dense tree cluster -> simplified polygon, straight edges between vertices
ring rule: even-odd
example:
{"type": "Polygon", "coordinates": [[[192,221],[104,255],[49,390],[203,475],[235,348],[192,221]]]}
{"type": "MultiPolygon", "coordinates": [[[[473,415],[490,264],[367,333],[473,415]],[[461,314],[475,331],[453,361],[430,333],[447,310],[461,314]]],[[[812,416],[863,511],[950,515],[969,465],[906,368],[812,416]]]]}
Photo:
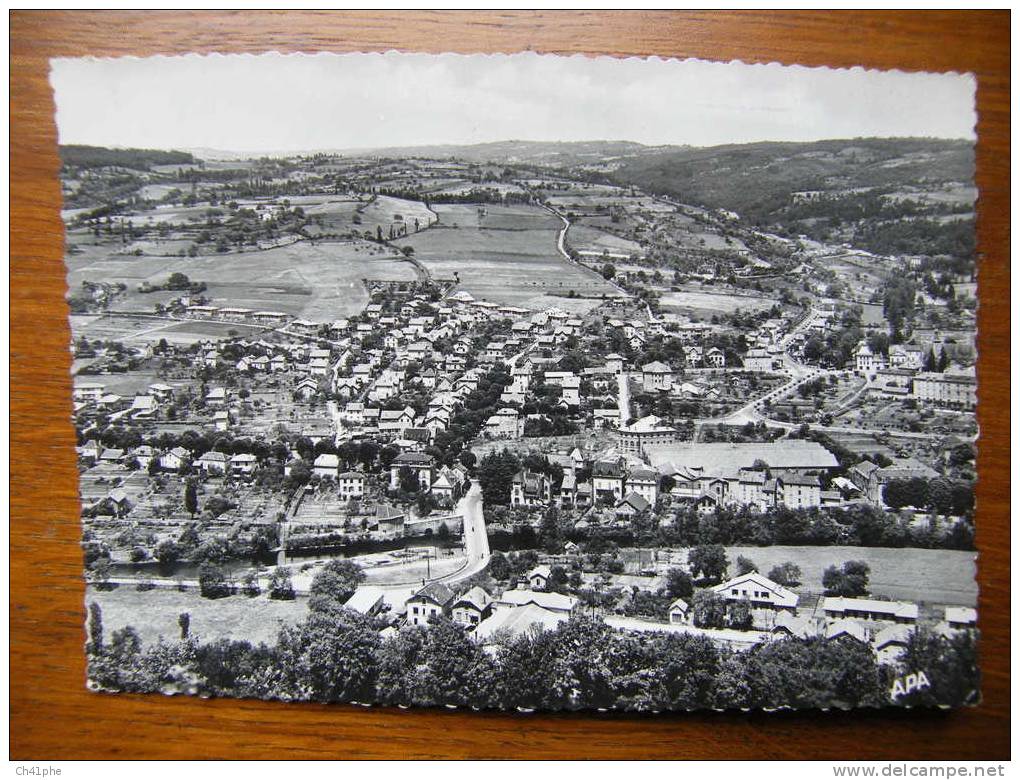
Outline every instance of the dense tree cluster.
{"type": "Polygon", "coordinates": [[[900,668],[878,665],[870,648],[851,639],[780,640],[738,654],[718,648],[705,637],[662,633],[627,634],[613,630],[597,618],[575,616],[555,630],[498,638],[489,654],[458,625],[441,618],[424,627],[408,627],[383,640],[372,620],[329,599],[317,604],[302,623],[282,630],[275,646],[223,639],[203,644],[188,636],[176,642],[162,641],[145,649],[133,628],[119,629],[105,642],[99,608],[90,610],[89,676],[93,685],[105,689],[138,692],[174,692],[328,702],[378,702],[393,705],[440,706],[511,709],[564,709],[681,710],[697,708],[861,706],[889,703],[893,679],[907,669],[924,668],[934,684],[914,703],[956,705],[974,700],[978,690],[974,639],[964,633],[951,639],[918,631],[900,668]]]}

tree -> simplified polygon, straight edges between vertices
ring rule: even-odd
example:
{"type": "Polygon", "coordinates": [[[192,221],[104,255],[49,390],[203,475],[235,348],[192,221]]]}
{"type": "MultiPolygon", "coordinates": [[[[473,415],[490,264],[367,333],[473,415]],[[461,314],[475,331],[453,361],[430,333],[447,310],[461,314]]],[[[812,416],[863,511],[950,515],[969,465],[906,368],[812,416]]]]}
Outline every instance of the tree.
{"type": "Polygon", "coordinates": [[[509,501],[513,479],[520,467],[518,459],[510,452],[505,450],[498,452],[492,452],[482,458],[477,467],[477,475],[482,491],[483,499],[486,505],[507,505],[509,501]]]}
{"type": "Polygon", "coordinates": [[[190,631],[190,613],[186,612],[181,612],[178,617],[178,623],[180,630],[180,637],[182,641],[188,639],[190,631]]]}
{"type": "Polygon", "coordinates": [[[298,460],[290,465],[290,471],[288,478],[291,484],[299,487],[308,484],[312,475],[312,470],[306,461],[302,460],[298,460]]]}
{"type": "Polygon", "coordinates": [[[558,564],[551,567],[545,590],[552,592],[557,592],[564,593],[568,584],[568,577],[566,569],[558,564]]]}
{"type": "Polygon", "coordinates": [[[745,631],[751,629],[753,625],[753,613],[749,600],[744,599],[742,600],[730,602],[728,608],[726,622],[727,626],[732,629],[745,631]]]}
{"type": "Polygon", "coordinates": [[[791,562],[786,562],[772,568],[768,574],[768,578],[778,584],[788,587],[795,587],[800,584],[802,573],[800,567],[791,562]]]}
{"type": "Polygon", "coordinates": [[[924,478],[915,477],[907,479],[892,479],[884,486],[882,495],[884,501],[889,507],[896,509],[907,507],[923,508],[929,505],[929,490],[928,483],[924,478]]]}
{"type": "Polygon", "coordinates": [[[117,660],[124,661],[132,658],[136,656],[140,653],[142,646],[142,641],[135,628],[129,625],[112,633],[110,645],[110,655],[117,660]]]}
{"type": "MultiPolygon", "coordinates": [[[[422,493],[419,494],[415,502],[416,511],[419,517],[426,517],[432,513],[437,507],[437,503],[435,497],[430,493],[422,493]]],[[[449,537],[449,530],[447,527],[445,536],[449,537]]]]}
{"type": "Polygon", "coordinates": [[[365,575],[358,565],[346,559],[338,558],[329,561],[313,578],[310,590],[312,596],[330,600],[338,604],[343,604],[351,597],[361,582],[365,579],[365,575]]]}
{"type": "Polygon", "coordinates": [[[402,466],[398,471],[398,485],[399,489],[408,494],[417,494],[421,489],[421,485],[415,471],[407,466],[402,466]]]}
{"type": "Polygon", "coordinates": [[[745,556],[739,555],[736,562],[737,566],[737,574],[738,576],[747,574],[758,571],[758,567],[753,561],[745,556]]]}
{"type": "Polygon", "coordinates": [[[185,509],[193,519],[198,510],[197,487],[193,479],[188,479],[185,486],[184,499],[184,505],[185,509]]]}
{"type": "Polygon", "coordinates": [[[556,710],[563,709],[569,702],[570,690],[566,684],[568,673],[557,632],[543,631],[521,633],[501,645],[498,650],[496,688],[499,697],[498,705],[503,708],[536,708],[556,710]]]}
{"type": "Polygon", "coordinates": [[[727,602],[723,597],[711,590],[705,589],[697,592],[694,596],[691,609],[693,623],[696,627],[705,628],[725,628],[727,619],[727,602]]]}
{"type": "Polygon", "coordinates": [[[381,642],[379,635],[368,618],[356,612],[338,606],[328,611],[312,611],[303,623],[283,630],[277,645],[279,669],[282,677],[281,686],[288,697],[307,698],[320,702],[347,701],[371,702],[376,698],[376,681],[379,671],[378,655],[381,642]]]}
{"type": "Polygon", "coordinates": [[[826,596],[839,596],[853,598],[867,595],[870,568],[865,562],[852,560],[844,563],[841,569],[834,565],[827,568],[824,573],[822,581],[826,596]]]}
{"type": "Polygon", "coordinates": [[[203,562],[199,570],[199,585],[200,593],[204,598],[217,599],[231,595],[231,589],[223,569],[211,562],[203,562]]]}
{"type": "Polygon", "coordinates": [[[512,574],[511,566],[506,557],[501,551],[496,551],[491,554],[488,564],[488,569],[490,574],[495,580],[500,581],[509,580],[512,574]]]}
{"type": "Polygon", "coordinates": [[[295,596],[290,570],[286,567],[278,567],[273,573],[270,579],[269,588],[269,595],[270,599],[279,600],[293,600],[295,596]]]}
{"type": "Polygon", "coordinates": [[[104,645],[102,611],[100,605],[94,601],[89,604],[89,643],[86,651],[91,654],[100,655],[103,651],[104,645]]]}
{"type": "Polygon", "coordinates": [[[450,705],[490,707],[493,700],[494,676],[494,664],[480,646],[468,637],[463,627],[445,618],[432,619],[427,629],[424,642],[412,685],[412,702],[420,706],[450,705]]]}
{"type": "Polygon", "coordinates": [[[100,558],[95,560],[89,570],[90,579],[96,584],[97,589],[102,590],[110,589],[109,582],[111,571],[111,564],[109,558],[100,558]]]}
{"type": "Polygon", "coordinates": [[[615,266],[611,263],[605,263],[600,271],[605,280],[610,280],[614,278],[616,274],[616,270],[615,266]]]}
{"type": "Polygon", "coordinates": [[[728,567],[728,561],[723,546],[715,543],[714,545],[699,545],[690,550],[688,557],[688,566],[692,575],[703,579],[709,582],[720,582],[725,575],[728,567]]]}
{"type": "Polygon", "coordinates": [[[674,598],[681,598],[688,599],[693,593],[693,583],[689,574],[681,568],[673,567],[668,570],[666,581],[666,590],[669,595],[674,598]]]}
{"type": "Polygon", "coordinates": [[[257,597],[261,592],[257,573],[254,571],[249,571],[244,577],[242,581],[242,592],[249,597],[257,597]]]}

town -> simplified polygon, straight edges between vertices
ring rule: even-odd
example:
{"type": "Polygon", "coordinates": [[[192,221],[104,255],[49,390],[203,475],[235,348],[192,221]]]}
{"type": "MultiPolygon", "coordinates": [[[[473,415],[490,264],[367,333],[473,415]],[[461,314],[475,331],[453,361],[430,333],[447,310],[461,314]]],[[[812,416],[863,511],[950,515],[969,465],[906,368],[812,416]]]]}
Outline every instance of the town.
{"type": "MultiPolygon", "coordinates": [[[[928,677],[943,681],[894,703],[961,703],[975,686],[958,679],[973,661],[977,616],[973,566],[976,401],[974,244],[959,244],[960,225],[972,225],[974,191],[963,181],[926,179],[904,164],[903,181],[843,191],[790,193],[782,223],[641,184],[641,152],[621,170],[616,151],[572,156],[568,144],[558,165],[512,157],[346,156],[200,160],[186,153],[63,148],[74,387],[93,681],[110,688],[202,690],[228,694],[531,708],[594,706],[681,708],[887,702],[892,681],[925,660],[928,677]],[[458,651],[478,678],[539,657],[541,636],[632,650],[654,667],[672,653],[688,671],[710,666],[716,683],[701,691],[630,690],[621,671],[600,693],[535,681],[510,694],[493,681],[481,699],[384,682],[397,660],[458,651]],[[344,626],[342,650],[373,646],[371,669],[352,682],[269,679],[274,662],[325,630],[317,621],[344,626]],[[825,695],[719,682],[793,662],[797,659],[836,675],[825,695]],[[198,652],[204,676],[137,682],[137,660],[176,638],[198,652]],[[212,676],[202,642],[244,642],[243,670],[212,676]],[[852,210],[858,219],[818,219],[852,210]]],[[[914,144],[956,160],[952,142],[864,141],[804,149],[805,157],[909,159],[914,144]]]]}

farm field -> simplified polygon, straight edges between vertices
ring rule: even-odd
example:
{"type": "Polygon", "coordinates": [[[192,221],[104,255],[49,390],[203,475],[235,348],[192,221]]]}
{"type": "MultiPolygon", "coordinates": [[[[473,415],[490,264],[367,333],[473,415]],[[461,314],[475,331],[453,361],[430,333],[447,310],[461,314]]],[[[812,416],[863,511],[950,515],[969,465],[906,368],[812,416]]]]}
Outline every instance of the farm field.
{"type": "Polygon", "coordinates": [[[451,182],[440,188],[431,188],[430,191],[435,192],[441,192],[444,194],[463,194],[471,191],[475,189],[480,189],[495,190],[503,194],[510,192],[517,193],[524,191],[518,185],[499,182],[493,182],[477,183],[469,181],[451,182]]]}
{"type": "Polygon", "coordinates": [[[638,243],[586,225],[575,225],[569,228],[567,236],[568,243],[576,250],[583,253],[588,252],[602,253],[604,251],[611,254],[634,255],[643,255],[642,248],[638,243]]]}
{"type": "Polygon", "coordinates": [[[186,611],[190,616],[190,634],[204,642],[225,638],[260,643],[274,644],[280,628],[300,622],[307,613],[306,599],[300,597],[292,601],[277,601],[269,599],[265,594],[254,598],[238,595],[216,600],[204,599],[195,589],[184,592],[171,588],[160,588],[140,593],[132,586],[122,585],[112,590],[99,591],[92,587],[86,587],[86,604],[98,603],[102,611],[104,630],[107,641],[114,630],[130,625],[138,632],[145,645],[155,643],[161,636],[169,641],[179,638],[178,616],[186,611]]]}
{"type": "Polygon", "coordinates": [[[488,207],[436,205],[435,209],[440,217],[440,225],[420,234],[409,236],[399,243],[414,247],[416,257],[439,278],[460,277],[460,287],[477,298],[497,303],[544,309],[547,294],[574,291],[580,295],[617,296],[617,291],[596,274],[568,263],[557,251],[557,238],[562,222],[544,210],[530,207],[488,207]]]}
{"type": "Polygon", "coordinates": [[[777,302],[767,298],[695,291],[662,293],[660,304],[663,308],[707,316],[731,313],[739,309],[743,311],[757,311],[771,308],[777,302]]]}
{"type": "MultiPolygon", "coordinates": [[[[978,593],[975,559],[977,554],[965,551],[906,548],[901,549],[830,546],[824,547],[783,546],[758,547],[733,546],[725,548],[732,575],[735,571],[735,563],[738,556],[748,557],[765,575],[774,566],[789,561],[799,566],[802,572],[802,582],[797,591],[823,593],[822,574],[829,565],[840,565],[849,560],[864,560],[870,567],[870,590],[873,595],[891,599],[964,606],[976,606],[978,593]]],[[[678,563],[686,560],[687,550],[674,554],[673,560],[678,563]]]]}
{"type": "Polygon", "coordinates": [[[126,397],[146,393],[150,384],[164,382],[156,374],[155,370],[147,370],[123,373],[95,375],[87,375],[80,377],[79,382],[96,382],[104,385],[106,393],[119,395],[126,397]]]}
{"type": "Polygon", "coordinates": [[[421,202],[380,195],[376,200],[364,208],[361,213],[362,221],[361,230],[375,230],[376,226],[380,226],[385,235],[392,224],[395,228],[407,225],[408,235],[413,234],[415,218],[419,220],[422,230],[435,220],[435,215],[421,202]]]}
{"type": "MultiPolygon", "coordinates": [[[[307,241],[267,250],[194,257],[139,257],[124,255],[99,256],[90,246],[90,252],[68,257],[68,283],[73,289],[84,280],[97,278],[126,284],[128,289],[111,307],[116,311],[151,311],[158,301],[178,296],[136,292],[142,280],[161,285],[171,273],[181,272],[193,280],[208,283],[204,295],[213,306],[283,311],[294,316],[321,321],[328,321],[360,312],[368,301],[362,279],[388,279],[412,281],[415,277],[414,267],[390,249],[366,242],[312,244],[307,241]]],[[[228,327],[242,332],[245,327],[236,324],[202,323],[206,335],[225,334],[228,327]]],[[[175,333],[196,330],[192,322],[170,330],[175,333]]]]}

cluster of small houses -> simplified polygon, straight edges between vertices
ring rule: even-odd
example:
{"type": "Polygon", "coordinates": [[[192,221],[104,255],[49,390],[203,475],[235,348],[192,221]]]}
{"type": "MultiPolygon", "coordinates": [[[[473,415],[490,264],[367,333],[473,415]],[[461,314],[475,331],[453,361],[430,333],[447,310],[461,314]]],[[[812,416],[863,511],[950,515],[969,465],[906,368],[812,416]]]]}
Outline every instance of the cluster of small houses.
{"type": "MultiPolygon", "coordinates": [[[[919,621],[918,604],[869,598],[822,597],[814,608],[799,608],[799,594],[756,572],[745,573],[709,589],[726,602],[748,604],[752,617],[752,629],[746,630],[695,627],[690,603],[679,597],[670,604],[667,622],[610,613],[603,617],[609,626],[627,632],[661,632],[701,635],[722,646],[741,651],[768,641],[789,637],[833,640],[845,637],[871,647],[880,663],[894,662],[904,650],[919,621]]],[[[528,573],[522,583],[495,596],[477,585],[460,594],[441,581],[405,591],[362,585],[345,604],[349,608],[373,617],[388,613],[392,622],[382,633],[391,635],[400,625],[423,626],[441,615],[461,625],[482,645],[492,647],[498,640],[536,629],[553,630],[575,614],[588,610],[576,597],[548,590],[551,568],[543,563],[528,573]]],[[[935,630],[947,634],[976,629],[976,610],[966,607],[947,606],[935,630]]]]}
{"type": "MultiPolygon", "coordinates": [[[[469,394],[476,390],[488,367],[500,362],[509,368],[510,381],[481,432],[488,439],[522,439],[528,417],[519,411],[537,385],[559,387],[559,405],[575,411],[584,400],[582,381],[613,403],[594,408],[586,426],[611,429],[617,446],[607,453],[558,455],[565,475],[555,495],[549,475],[523,470],[515,476],[508,501],[516,508],[609,506],[621,521],[656,506],[664,476],[672,479],[671,497],[708,514],[723,506],[815,508],[862,500],[881,506],[883,486],[893,479],[937,477],[935,470],[908,457],[883,468],[864,460],[843,477],[826,479],[837,464],[833,455],[816,443],[796,440],[749,444],[684,443],[674,425],[652,414],[630,422],[626,402],[612,395],[613,386],[639,379],[644,392],[670,392],[679,397],[717,399],[720,391],[698,379],[678,384],[672,367],[656,361],[631,370],[621,354],[605,354],[602,364],[578,372],[557,370],[557,357],[541,357],[543,346],[553,348],[584,332],[584,321],[556,308],[537,313],[477,300],[462,290],[433,305],[424,295],[407,295],[389,308],[371,302],[360,323],[342,319],[328,325],[295,320],[279,312],[255,312],[234,308],[199,307],[193,316],[217,316],[278,326],[277,333],[310,339],[277,345],[263,340],[235,342],[230,355],[234,370],[249,374],[295,373],[294,397],[307,400],[328,386],[339,399],[319,431],[301,430],[314,441],[368,438],[396,446],[401,452],[389,467],[389,487],[398,487],[402,470],[410,469],[422,487],[446,506],[462,494],[466,479],[462,468],[439,468],[425,450],[449,425],[469,394]],[[505,339],[478,348],[470,333],[491,318],[511,318],[512,325],[505,339]],[[411,407],[382,408],[410,386],[430,396],[421,414],[411,407]],[[365,337],[384,332],[384,349],[355,349],[365,337]],[[335,339],[328,347],[314,343],[325,335],[335,339]],[[414,362],[420,367],[412,379],[407,370],[414,362]],[[589,479],[577,478],[590,465],[589,479]]],[[[611,319],[606,322],[639,347],[650,335],[667,332],[684,343],[684,364],[722,369],[726,362],[721,350],[701,346],[715,326],[666,315],[655,321],[611,319]]],[[[128,399],[107,393],[102,382],[78,381],[73,391],[77,410],[101,409],[113,421],[152,421],[162,405],[172,402],[175,388],[159,382],[145,392],[128,399]]],[[[744,358],[745,370],[774,370],[790,340],[828,326],[836,311],[822,307],[797,325],[784,318],[766,320],[749,337],[753,352],[760,349],[773,362],[744,358]]],[[[127,453],[86,442],[80,454],[94,463],[125,464],[136,460],[144,468],[155,458],[164,471],[176,472],[195,455],[180,447],[162,453],[145,446],[127,453]]],[[[338,456],[323,453],[311,465],[314,474],[334,480],[342,500],[364,497],[367,477],[361,472],[341,470],[338,456]]],[[[253,454],[226,455],[212,450],[194,459],[193,466],[206,474],[250,478],[261,465],[253,454]]],[[[215,431],[230,429],[234,391],[212,386],[203,399],[215,431]]],[[[199,353],[203,366],[228,366],[223,343],[205,342],[199,353]]],[[[951,381],[951,374],[939,374],[940,381],[951,381]]],[[[892,348],[890,360],[903,350],[892,348]]]]}
{"type": "MultiPolygon", "coordinates": [[[[523,470],[514,477],[510,499],[511,506],[524,508],[556,506],[563,508],[583,508],[597,505],[610,506],[618,518],[625,519],[654,507],[661,496],[665,476],[670,478],[668,495],[676,502],[685,503],[708,515],[723,507],[749,507],[763,512],[783,506],[796,510],[841,505],[862,500],[883,507],[883,488],[889,481],[913,478],[934,479],[939,473],[913,458],[900,458],[883,468],[865,459],[853,467],[846,477],[833,477],[829,489],[822,489],[824,477],[840,466],[834,455],[818,443],[805,440],[784,440],[770,443],[649,443],[641,448],[645,459],[632,454],[606,453],[588,460],[575,448],[569,455],[555,454],[547,457],[562,467],[564,475],[559,491],[554,495],[552,480],[547,474],[523,470]],[[577,476],[590,465],[590,479],[581,483],[577,476]]],[[[663,517],[660,522],[668,524],[671,518],[663,517]]]]}
{"type": "MultiPolygon", "coordinates": [[[[652,416],[620,429],[617,449],[585,456],[577,447],[570,452],[547,455],[562,468],[563,478],[556,492],[549,474],[523,469],[514,476],[508,501],[512,507],[527,509],[555,506],[582,510],[596,506],[611,507],[617,519],[625,520],[653,508],[662,495],[663,477],[670,477],[669,497],[709,515],[722,507],[747,506],[764,512],[782,505],[795,510],[836,506],[859,500],[883,507],[883,489],[890,481],[917,478],[928,480],[938,477],[937,471],[913,458],[900,458],[883,467],[865,459],[852,467],[845,476],[825,479],[839,464],[833,454],[818,443],[806,440],[741,443],[679,443],[676,431],[652,416]],[[578,476],[587,469],[590,476],[582,481],[578,476]]],[[[389,464],[388,485],[398,489],[403,471],[412,472],[421,490],[432,494],[440,505],[449,505],[462,495],[469,476],[463,466],[443,467],[425,450],[439,422],[449,421],[450,407],[431,405],[423,421],[411,409],[380,411],[376,426],[401,451],[389,464]]],[[[209,477],[227,474],[238,479],[252,478],[261,464],[255,455],[244,453],[230,455],[210,450],[193,459],[193,453],[180,446],[160,453],[145,444],[127,452],[88,440],[79,449],[79,456],[86,462],[124,465],[135,460],[143,470],[155,458],[164,472],[179,472],[186,462],[209,477]]],[[[341,500],[362,499],[366,494],[366,474],[342,470],[339,456],[323,452],[311,464],[312,473],[335,482],[341,500]]],[[[514,410],[502,410],[493,416],[501,425],[521,423],[514,410]]],[[[288,476],[298,458],[292,457],[283,470],[288,476]]]]}

